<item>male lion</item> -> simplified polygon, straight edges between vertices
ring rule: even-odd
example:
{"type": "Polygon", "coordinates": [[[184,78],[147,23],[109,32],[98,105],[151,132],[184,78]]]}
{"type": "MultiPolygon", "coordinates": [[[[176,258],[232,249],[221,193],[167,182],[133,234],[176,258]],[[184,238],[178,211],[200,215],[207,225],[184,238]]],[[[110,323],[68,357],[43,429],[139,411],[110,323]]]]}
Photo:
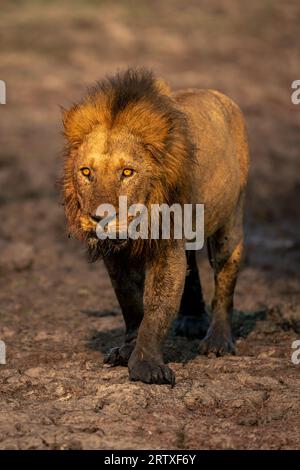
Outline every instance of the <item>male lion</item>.
{"type": "Polygon", "coordinates": [[[63,193],[66,215],[70,231],[78,238],[86,241],[94,257],[102,256],[120,304],[126,325],[125,343],[119,348],[113,348],[104,360],[111,365],[128,365],[130,378],[148,383],[175,383],[174,373],[163,361],[162,344],[168,329],[178,310],[179,314],[176,325],[176,334],[202,338],[199,350],[203,355],[212,352],[219,355],[235,352],[231,332],[231,314],[233,306],[233,295],[242,255],[243,241],[243,207],[248,168],[248,146],[244,120],[240,109],[226,96],[214,90],[185,90],[171,93],[166,85],[149,71],[128,69],[97,84],[84,101],[64,112],[63,121],[67,143],[63,183],[63,193]],[[209,259],[215,273],[215,293],[212,303],[213,316],[209,327],[203,299],[194,251],[185,252],[185,240],[126,240],[99,240],[94,232],[101,218],[95,212],[101,203],[109,203],[117,208],[120,194],[128,197],[128,205],[141,202],[148,207],[152,204],[203,203],[205,208],[205,236],[208,242],[209,259]]]}

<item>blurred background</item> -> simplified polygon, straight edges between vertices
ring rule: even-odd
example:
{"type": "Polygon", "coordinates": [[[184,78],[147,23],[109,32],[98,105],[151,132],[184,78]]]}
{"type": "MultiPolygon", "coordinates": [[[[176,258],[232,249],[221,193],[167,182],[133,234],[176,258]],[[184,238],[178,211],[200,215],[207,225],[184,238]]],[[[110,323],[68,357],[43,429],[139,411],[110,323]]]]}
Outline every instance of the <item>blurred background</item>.
{"type": "MultiPolygon", "coordinates": [[[[65,370],[73,369],[75,360],[79,371],[89,359],[99,361],[99,353],[86,346],[86,340],[94,337],[92,331],[112,331],[110,341],[122,334],[122,323],[119,308],[102,265],[87,265],[83,248],[76,242],[68,239],[57,183],[62,167],[61,153],[63,145],[60,106],[67,107],[83,97],[87,87],[107,74],[128,66],[140,65],[150,67],[175,89],[187,87],[215,88],[230,96],[243,109],[248,127],[251,155],[251,166],[246,215],[246,260],[236,291],[236,307],[250,312],[275,310],[279,322],[295,325],[300,320],[299,305],[299,195],[300,106],[291,104],[291,82],[300,78],[300,6],[298,0],[254,0],[250,1],[228,0],[122,0],[109,1],[101,0],[1,0],[0,31],[0,78],[7,84],[7,105],[0,105],[0,251],[0,312],[1,316],[0,339],[4,339],[12,352],[7,371],[40,367],[39,377],[48,368],[62,360],[65,370]]],[[[207,302],[212,296],[212,278],[203,256],[200,261],[207,302]]],[[[107,339],[97,336],[96,346],[106,345],[107,339]]],[[[41,388],[35,393],[40,394],[47,400],[47,392],[41,388]]],[[[55,396],[55,391],[51,390],[48,398],[55,396]]]]}

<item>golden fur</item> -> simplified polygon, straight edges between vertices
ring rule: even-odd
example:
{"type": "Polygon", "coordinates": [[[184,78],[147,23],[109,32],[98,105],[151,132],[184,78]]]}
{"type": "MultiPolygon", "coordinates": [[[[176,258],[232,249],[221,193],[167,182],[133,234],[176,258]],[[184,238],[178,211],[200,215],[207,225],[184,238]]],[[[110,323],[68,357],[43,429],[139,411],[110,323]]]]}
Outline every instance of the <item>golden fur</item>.
{"type": "MultiPolygon", "coordinates": [[[[70,232],[80,239],[86,239],[88,232],[84,232],[84,224],[78,201],[77,189],[73,171],[74,159],[79,148],[98,125],[110,132],[126,131],[142,140],[146,153],[147,163],[151,165],[152,171],[151,195],[146,204],[161,203],[186,202],[191,174],[191,169],[190,165],[193,161],[194,149],[191,141],[185,116],[175,106],[170,96],[170,92],[164,81],[155,79],[151,72],[142,69],[138,70],[129,70],[106,79],[96,85],[88,94],[86,98],[82,103],[74,105],[70,110],[63,112],[64,133],[66,138],[65,161],[63,183],[63,199],[70,232]]],[[[132,244],[133,248],[140,253],[142,244],[140,240],[132,244]]]]}
{"type": "MultiPolygon", "coordinates": [[[[147,383],[174,383],[174,374],[163,360],[162,347],[164,338],[176,313],[180,310],[176,332],[186,336],[203,338],[198,350],[205,355],[212,351],[217,355],[234,353],[234,345],[230,325],[234,290],[243,251],[243,223],[244,201],[249,159],[246,128],[243,116],[237,105],[224,95],[212,90],[187,90],[171,93],[163,82],[156,79],[151,72],[142,69],[126,71],[104,80],[89,92],[85,100],[64,113],[63,119],[66,139],[63,196],[70,231],[78,238],[86,240],[96,258],[102,255],[122,310],[126,327],[125,344],[112,349],[104,361],[112,365],[128,365],[130,380],[141,380],[147,383]],[[186,251],[185,240],[178,240],[171,236],[171,240],[106,240],[102,242],[95,236],[95,226],[99,219],[97,209],[103,202],[117,207],[120,195],[127,197],[128,204],[141,203],[145,205],[158,204],[205,204],[204,229],[210,261],[214,270],[215,292],[212,304],[212,322],[207,330],[208,320],[202,296],[195,251],[186,251]],[[130,169],[130,178],[122,178],[125,169],[130,169]]],[[[124,229],[119,219],[118,227],[119,233],[124,229]]]]}

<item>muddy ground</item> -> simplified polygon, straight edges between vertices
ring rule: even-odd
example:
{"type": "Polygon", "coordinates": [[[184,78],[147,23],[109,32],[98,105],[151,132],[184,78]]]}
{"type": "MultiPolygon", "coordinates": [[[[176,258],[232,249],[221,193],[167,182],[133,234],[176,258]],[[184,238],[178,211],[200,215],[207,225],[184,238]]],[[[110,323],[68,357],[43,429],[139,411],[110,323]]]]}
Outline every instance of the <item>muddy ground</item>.
{"type": "MultiPolygon", "coordinates": [[[[291,104],[291,82],[300,78],[299,32],[300,8],[298,1],[225,0],[123,1],[10,1],[2,0],[0,21],[0,78],[7,82],[7,104],[0,107],[1,128],[0,165],[0,277],[0,339],[6,342],[7,364],[0,367],[0,449],[287,449],[300,447],[300,367],[291,362],[291,343],[300,337],[299,286],[299,190],[300,106],[291,104]],[[236,290],[234,329],[237,339],[237,356],[222,358],[197,356],[197,342],[174,337],[171,331],[164,353],[177,375],[176,387],[129,383],[126,367],[105,368],[102,362],[104,350],[121,342],[123,329],[121,314],[103,264],[87,264],[83,247],[68,238],[56,181],[60,173],[62,142],[59,105],[67,106],[81,97],[86,87],[104,75],[128,64],[151,66],[175,88],[190,86],[216,88],[230,95],[244,110],[248,124],[252,158],[246,217],[246,257],[236,290]]],[[[212,297],[212,277],[205,255],[200,254],[199,262],[207,303],[212,297]]]]}

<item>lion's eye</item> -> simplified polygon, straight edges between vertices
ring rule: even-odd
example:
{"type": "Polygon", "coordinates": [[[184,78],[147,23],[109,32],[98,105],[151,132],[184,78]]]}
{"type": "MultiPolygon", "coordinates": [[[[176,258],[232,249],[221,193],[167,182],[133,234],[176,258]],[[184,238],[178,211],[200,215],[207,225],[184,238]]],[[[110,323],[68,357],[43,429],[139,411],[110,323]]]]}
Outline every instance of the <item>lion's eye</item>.
{"type": "Polygon", "coordinates": [[[89,177],[91,174],[91,170],[89,168],[85,167],[86,168],[81,168],[81,172],[84,176],[89,177]]]}
{"type": "Polygon", "coordinates": [[[134,171],[134,170],[129,168],[125,168],[122,173],[122,176],[127,177],[129,177],[133,175],[134,171]]]}

